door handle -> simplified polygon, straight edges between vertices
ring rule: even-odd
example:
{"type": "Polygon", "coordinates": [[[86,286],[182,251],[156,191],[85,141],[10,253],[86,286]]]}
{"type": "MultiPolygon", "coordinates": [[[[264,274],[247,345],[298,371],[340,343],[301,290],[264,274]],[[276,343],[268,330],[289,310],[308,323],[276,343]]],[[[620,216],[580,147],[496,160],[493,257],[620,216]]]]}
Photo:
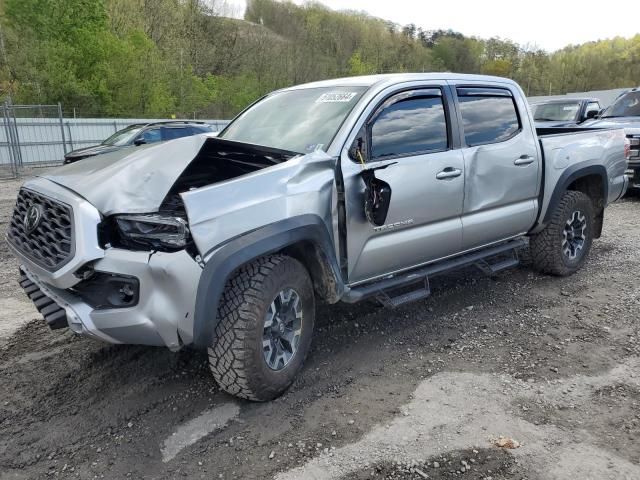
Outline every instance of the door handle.
{"type": "Polygon", "coordinates": [[[451,179],[459,176],[462,174],[462,170],[453,168],[452,167],[448,167],[436,174],[436,179],[441,180],[451,179]]]}
{"type": "Polygon", "coordinates": [[[534,162],[535,158],[532,156],[528,155],[524,154],[526,155],[521,155],[519,158],[514,161],[514,165],[519,166],[524,165],[528,165],[534,162]]]}

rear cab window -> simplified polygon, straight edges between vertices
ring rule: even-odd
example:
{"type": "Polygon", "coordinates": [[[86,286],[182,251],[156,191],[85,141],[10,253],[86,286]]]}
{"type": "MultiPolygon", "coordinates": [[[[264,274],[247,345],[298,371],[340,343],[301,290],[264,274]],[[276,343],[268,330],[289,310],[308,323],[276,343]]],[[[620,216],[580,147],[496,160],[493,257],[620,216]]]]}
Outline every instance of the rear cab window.
{"type": "Polygon", "coordinates": [[[371,119],[370,141],[371,160],[376,160],[393,157],[417,155],[445,150],[449,147],[446,114],[442,95],[439,89],[424,89],[399,93],[386,100],[371,119]]]}
{"type": "Polygon", "coordinates": [[[601,109],[601,107],[599,103],[597,102],[589,102],[586,107],[585,112],[585,116],[588,112],[592,111],[599,112],[601,109]]]}
{"type": "Polygon", "coordinates": [[[502,142],[512,138],[520,132],[522,127],[518,111],[512,93],[507,88],[481,87],[457,87],[457,93],[459,106],[463,124],[464,137],[467,145],[472,146],[502,142]]]}

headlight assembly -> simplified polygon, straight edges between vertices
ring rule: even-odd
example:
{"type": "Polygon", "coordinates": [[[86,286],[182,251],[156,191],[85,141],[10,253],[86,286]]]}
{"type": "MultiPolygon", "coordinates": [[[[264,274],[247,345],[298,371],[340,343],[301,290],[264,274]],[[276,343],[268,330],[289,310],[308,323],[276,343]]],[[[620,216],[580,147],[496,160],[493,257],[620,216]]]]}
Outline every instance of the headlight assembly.
{"type": "Polygon", "coordinates": [[[186,247],[189,241],[189,232],[187,222],[183,219],[179,217],[173,217],[156,214],[146,214],[142,215],[120,215],[115,217],[116,225],[122,243],[145,249],[150,249],[175,251],[186,247]]]}

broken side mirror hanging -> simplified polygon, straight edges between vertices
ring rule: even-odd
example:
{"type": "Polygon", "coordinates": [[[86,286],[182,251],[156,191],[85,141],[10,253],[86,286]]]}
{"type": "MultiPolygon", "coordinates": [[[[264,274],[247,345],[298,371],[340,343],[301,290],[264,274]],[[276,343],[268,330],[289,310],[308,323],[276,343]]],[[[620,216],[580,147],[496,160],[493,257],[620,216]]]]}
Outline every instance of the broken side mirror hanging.
{"type": "Polygon", "coordinates": [[[358,135],[349,149],[348,153],[351,158],[361,164],[362,168],[361,175],[365,184],[364,201],[364,207],[365,215],[368,221],[375,226],[380,226],[384,225],[387,215],[390,203],[391,195],[391,188],[389,184],[375,176],[375,171],[386,168],[396,162],[373,168],[367,168],[365,158],[365,141],[367,129],[364,125],[358,135]]]}
{"type": "Polygon", "coordinates": [[[376,226],[381,226],[385,224],[386,219],[389,209],[392,191],[390,185],[386,182],[380,179],[375,176],[375,171],[387,168],[387,167],[396,163],[388,164],[378,167],[362,169],[361,175],[365,184],[365,190],[364,194],[365,200],[365,214],[368,221],[376,226]]]}

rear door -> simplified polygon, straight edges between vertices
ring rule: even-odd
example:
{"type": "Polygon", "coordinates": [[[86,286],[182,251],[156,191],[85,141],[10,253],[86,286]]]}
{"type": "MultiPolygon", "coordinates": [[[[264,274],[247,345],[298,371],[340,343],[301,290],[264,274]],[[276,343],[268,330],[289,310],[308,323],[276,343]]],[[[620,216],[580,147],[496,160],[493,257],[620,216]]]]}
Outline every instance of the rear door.
{"type": "Polygon", "coordinates": [[[407,88],[401,91],[386,91],[380,94],[356,127],[357,138],[365,137],[368,148],[366,168],[389,167],[376,171],[376,177],[388,183],[392,190],[390,206],[384,225],[376,227],[367,221],[364,211],[364,184],[361,174],[363,166],[349,155],[347,147],[342,153],[341,162],[346,194],[348,273],[350,283],[361,282],[457,253],[461,249],[462,229],[460,217],[463,202],[464,174],[463,158],[455,142],[456,123],[447,85],[443,82],[407,88]]]}
{"type": "Polygon", "coordinates": [[[462,214],[463,235],[462,250],[473,249],[525,233],[531,228],[535,221],[541,172],[541,161],[539,157],[535,132],[529,121],[528,110],[518,89],[508,84],[471,84],[452,81],[455,85],[457,111],[461,125],[465,178],[464,204],[462,214]]]}

